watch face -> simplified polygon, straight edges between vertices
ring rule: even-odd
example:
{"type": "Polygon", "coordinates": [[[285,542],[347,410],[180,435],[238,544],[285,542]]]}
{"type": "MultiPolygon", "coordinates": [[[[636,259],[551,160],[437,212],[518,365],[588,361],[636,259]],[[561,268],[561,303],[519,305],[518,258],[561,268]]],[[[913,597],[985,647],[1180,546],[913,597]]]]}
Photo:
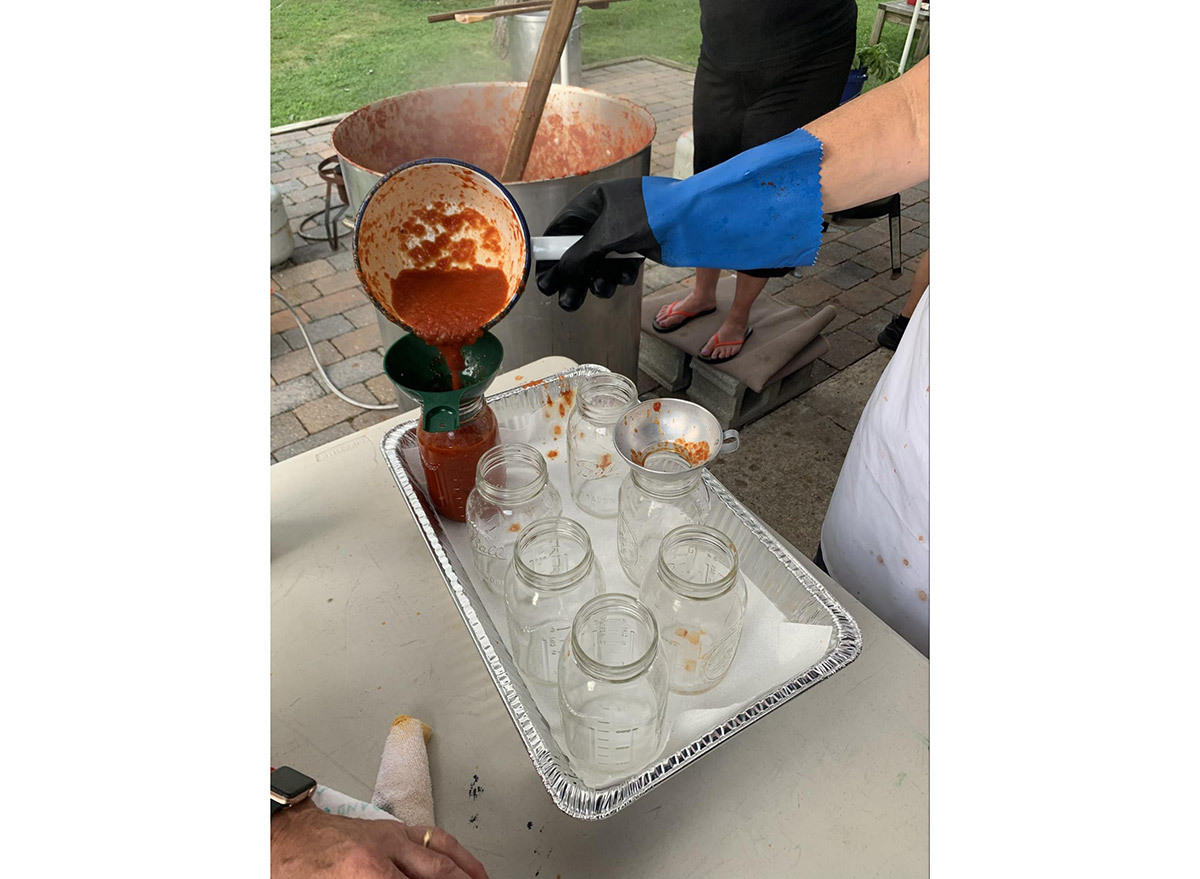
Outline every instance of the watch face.
{"type": "Polygon", "coordinates": [[[287,799],[295,798],[316,785],[316,781],[312,778],[289,767],[284,766],[275,769],[271,774],[271,791],[287,799]]]}

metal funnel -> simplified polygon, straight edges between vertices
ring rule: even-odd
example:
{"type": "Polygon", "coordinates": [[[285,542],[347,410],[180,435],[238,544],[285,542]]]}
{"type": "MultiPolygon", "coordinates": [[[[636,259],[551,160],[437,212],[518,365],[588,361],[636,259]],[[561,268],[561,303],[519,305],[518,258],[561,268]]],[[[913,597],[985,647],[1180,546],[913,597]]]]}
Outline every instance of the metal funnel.
{"type": "Polygon", "coordinates": [[[722,431],[718,420],[704,407],[686,400],[662,398],[632,404],[616,422],[614,433],[614,445],[618,453],[633,470],[660,478],[675,475],[683,478],[704,468],[718,455],[735,451],[741,443],[736,430],[722,431]]]}

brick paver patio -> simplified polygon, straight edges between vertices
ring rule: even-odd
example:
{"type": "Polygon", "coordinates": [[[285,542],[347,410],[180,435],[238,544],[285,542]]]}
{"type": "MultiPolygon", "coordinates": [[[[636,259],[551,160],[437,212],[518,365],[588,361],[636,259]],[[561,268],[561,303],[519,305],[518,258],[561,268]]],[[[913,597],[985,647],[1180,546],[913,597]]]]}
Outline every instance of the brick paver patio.
{"type": "MultiPolygon", "coordinates": [[[[902,249],[905,259],[902,277],[891,278],[886,219],[858,229],[829,229],[817,265],[802,271],[800,276],[770,280],[766,292],[811,314],[831,303],[838,313],[825,332],[831,349],[814,367],[814,381],[822,382],[877,350],[876,335],[902,306],[912,284],[912,271],[929,242],[929,203],[927,183],[902,193],[902,249]]],[[[290,260],[272,270],[272,288],[296,308],[324,368],[335,385],[353,399],[375,404],[396,403],[395,393],[382,372],[382,347],[375,313],[353,271],[352,232],[343,228],[340,249],[332,252],[327,243],[307,243],[297,236],[297,249],[290,260]]],[[[343,402],[322,384],[293,316],[275,297],[271,297],[271,461],[277,462],[396,415],[396,410],[365,410],[343,402]]],[[[652,174],[671,175],[676,139],[691,125],[692,72],[656,60],[636,59],[588,69],[583,73],[585,87],[628,98],[648,108],[656,117],[658,132],[652,150],[652,174]]],[[[282,191],[294,232],[303,217],[323,208],[325,185],[316,172],[317,163],[334,153],[330,140],[334,122],[271,135],[271,181],[282,191]]],[[[649,264],[645,273],[646,293],[676,284],[681,292],[694,278],[693,271],[649,264]]]]}

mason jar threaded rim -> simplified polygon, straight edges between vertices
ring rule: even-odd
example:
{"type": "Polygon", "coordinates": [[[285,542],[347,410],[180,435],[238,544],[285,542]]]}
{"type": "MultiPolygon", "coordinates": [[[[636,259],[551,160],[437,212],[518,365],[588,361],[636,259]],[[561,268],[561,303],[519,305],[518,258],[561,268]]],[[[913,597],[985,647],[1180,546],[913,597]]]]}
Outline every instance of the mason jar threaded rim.
{"type": "Polygon", "coordinates": [[[583,526],[568,517],[557,516],[537,520],[524,528],[513,549],[514,566],[521,581],[532,589],[542,592],[560,591],[577,584],[591,573],[595,565],[595,561],[590,538],[583,526]],[[583,558],[569,570],[559,573],[547,573],[534,570],[523,557],[523,553],[533,541],[552,533],[574,539],[583,549],[583,558]]]}
{"type": "Polygon", "coordinates": [[[549,480],[546,463],[540,452],[528,444],[515,442],[496,445],[481,456],[477,464],[475,486],[483,498],[496,504],[511,503],[521,503],[532,499],[545,488],[549,480]],[[533,471],[529,479],[515,485],[508,484],[498,485],[495,480],[502,472],[507,481],[508,472],[506,468],[509,463],[525,465],[533,471]]]}
{"type": "Polygon", "coordinates": [[[622,683],[633,679],[645,673],[657,656],[659,638],[657,621],[649,607],[635,597],[622,593],[607,593],[589,599],[577,612],[571,627],[571,645],[573,656],[578,665],[589,675],[613,683],[622,683]],[[629,663],[618,665],[604,663],[584,650],[579,640],[579,633],[595,616],[620,609],[626,612],[646,628],[648,647],[641,656],[629,663]]]}
{"type": "Polygon", "coordinates": [[[666,498],[674,498],[683,496],[694,490],[699,485],[702,478],[702,470],[686,470],[677,472],[661,471],[651,471],[630,467],[629,476],[641,491],[655,497],[666,498]]]}
{"type": "Polygon", "coordinates": [[[459,420],[460,424],[472,420],[479,415],[482,411],[487,401],[483,393],[473,397],[460,399],[459,406],[459,420]]]}
{"type": "Polygon", "coordinates": [[[726,594],[736,582],[739,572],[739,561],[736,546],[724,533],[709,525],[683,525],[672,530],[663,538],[658,551],[657,574],[669,590],[691,600],[709,600],[726,594]],[[711,549],[716,549],[729,564],[727,572],[715,580],[703,583],[689,580],[675,573],[667,564],[666,553],[686,541],[700,542],[711,549]]]}
{"type": "Polygon", "coordinates": [[[594,375],[584,380],[580,385],[577,392],[581,415],[589,421],[607,424],[616,422],[624,413],[631,403],[637,402],[637,389],[635,384],[625,376],[618,373],[607,372],[594,375]],[[603,405],[600,400],[605,397],[617,400],[609,405],[603,405]]]}

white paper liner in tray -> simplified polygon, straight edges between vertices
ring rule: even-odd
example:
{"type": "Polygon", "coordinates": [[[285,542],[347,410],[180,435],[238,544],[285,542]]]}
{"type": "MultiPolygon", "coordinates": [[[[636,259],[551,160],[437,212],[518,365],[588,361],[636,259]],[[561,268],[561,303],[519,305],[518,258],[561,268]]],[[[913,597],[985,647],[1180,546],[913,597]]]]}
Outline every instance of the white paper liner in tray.
{"type": "MultiPolygon", "coordinates": [[[[416,446],[415,421],[390,430],[383,442],[383,452],[458,605],[538,771],[556,804],[566,813],[580,818],[603,818],[619,810],[740,729],[852,661],[861,650],[861,637],[856,623],[832,597],[709,472],[703,476],[714,499],[709,523],[728,534],[738,548],[741,571],[747,582],[748,600],[742,639],[727,678],[707,693],[689,696],[669,695],[666,741],[658,760],[644,770],[627,777],[596,776],[571,762],[563,746],[555,694],[542,687],[530,687],[521,679],[509,652],[503,599],[486,588],[473,567],[467,526],[437,517],[427,499],[416,446]]],[[[603,367],[585,364],[540,383],[488,398],[500,424],[501,440],[526,442],[545,453],[551,478],[563,501],[563,514],[585,526],[603,570],[606,591],[638,595],[639,589],[625,578],[617,556],[616,519],[599,519],[581,511],[570,497],[565,425],[574,401],[574,386],[585,376],[605,371],[603,367]]]]}

